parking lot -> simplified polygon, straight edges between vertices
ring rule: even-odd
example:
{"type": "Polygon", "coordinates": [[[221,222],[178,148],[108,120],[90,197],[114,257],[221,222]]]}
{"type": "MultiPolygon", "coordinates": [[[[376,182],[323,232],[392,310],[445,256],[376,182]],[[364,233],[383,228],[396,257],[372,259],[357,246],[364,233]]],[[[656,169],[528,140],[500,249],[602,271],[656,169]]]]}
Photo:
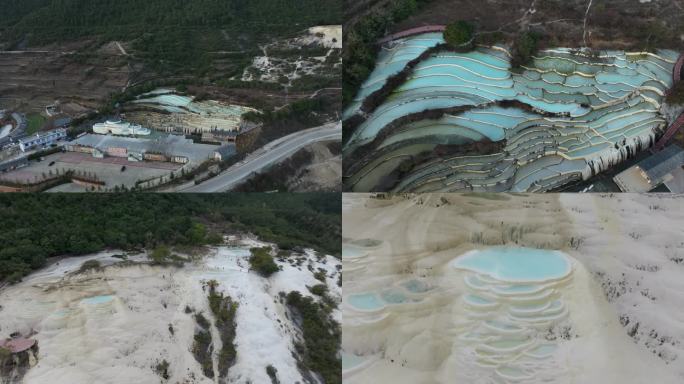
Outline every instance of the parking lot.
{"type": "MultiPolygon", "coordinates": [[[[110,157],[102,159],[93,158],[90,154],[76,153],[59,153],[45,157],[43,161],[33,162],[27,167],[0,175],[1,180],[24,182],[33,182],[42,180],[44,177],[57,172],[71,170],[97,176],[99,180],[105,182],[104,188],[112,189],[116,186],[134,187],[137,181],[150,179],[170,174],[172,172],[180,172],[181,164],[162,162],[130,162],[126,159],[110,157]],[[125,166],[125,171],[121,169],[125,166]]],[[[67,185],[54,188],[59,191],[65,188],[71,191],[84,191],[85,187],[73,185],[67,185]]]]}

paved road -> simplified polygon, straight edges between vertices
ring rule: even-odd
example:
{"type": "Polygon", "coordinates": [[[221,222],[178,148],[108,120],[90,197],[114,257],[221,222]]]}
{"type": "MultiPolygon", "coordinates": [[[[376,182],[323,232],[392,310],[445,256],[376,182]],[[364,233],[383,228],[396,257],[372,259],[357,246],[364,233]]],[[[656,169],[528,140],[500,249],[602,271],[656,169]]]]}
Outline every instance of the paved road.
{"type": "Polygon", "coordinates": [[[301,149],[315,142],[342,139],[341,122],[333,122],[322,126],[294,133],[270,143],[250,155],[244,160],[215,177],[208,180],[198,185],[193,185],[186,188],[181,188],[178,192],[195,193],[206,193],[227,191],[244,181],[254,173],[258,173],[264,169],[289,157],[301,149]]]}

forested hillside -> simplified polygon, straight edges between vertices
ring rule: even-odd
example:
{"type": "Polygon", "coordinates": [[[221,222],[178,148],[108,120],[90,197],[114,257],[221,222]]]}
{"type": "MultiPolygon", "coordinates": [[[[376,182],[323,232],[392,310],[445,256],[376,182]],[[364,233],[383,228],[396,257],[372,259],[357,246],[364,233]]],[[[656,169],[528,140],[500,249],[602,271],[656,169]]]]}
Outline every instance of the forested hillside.
{"type": "Polygon", "coordinates": [[[78,255],[95,252],[107,248],[153,247],[161,244],[172,245],[200,245],[208,242],[212,231],[247,231],[257,234],[263,240],[275,242],[282,248],[305,246],[336,255],[340,253],[341,235],[340,194],[248,194],[184,195],[169,194],[75,195],[0,195],[0,280],[18,280],[32,270],[44,266],[48,257],[63,255],[78,255]]]}
{"type": "Polygon", "coordinates": [[[212,51],[241,51],[258,49],[257,43],[269,37],[293,34],[315,25],[341,23],[341,3],[336,0],[100,0],[0,0],[0,41],[11,48],[43,45],[81,39],[94,39],[95,44],[116,40],[131,42],[135,52],[144,58],[158,70],[171,70],[175,66],[198,68],[210,61],[212,51]]]}

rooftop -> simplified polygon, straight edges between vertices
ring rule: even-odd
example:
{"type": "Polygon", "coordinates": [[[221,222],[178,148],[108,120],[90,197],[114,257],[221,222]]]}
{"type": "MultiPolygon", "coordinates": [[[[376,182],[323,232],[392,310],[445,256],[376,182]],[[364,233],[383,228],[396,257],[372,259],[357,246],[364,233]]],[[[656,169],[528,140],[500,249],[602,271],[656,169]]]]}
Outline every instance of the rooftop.
{"type": "Polygon", "coordinates": [[[24,338],[25,337],[19,337],[17,338],[8,339],[4,340],[0,340],[0,348],[4,348],[8,350],[13,353],[18,353],[22,352],[31,348],[36,344],[36,340],[24,338]]]}
{"type": "Polygon", "coordinates": [[[204,144],[197,144],[183,136],[173,135],[168,135],[153,139],[145,139],[93,134],[87,134],[73,141],[72,144],[96,148],[103,150],[110,147],[121,147],[133,152],[140,152],[161,153],[176,156],[184,156],[194,160],[204,160],[208,158],[210,154],[218,148],[217,146],[204,144]]]}
{"type": "Polygon", "coordinates": [[[650,191],[664,183],[669,186],[679,189],[678,185],[683,183],[679,181],[682,177],[681,169],[684,164],[684,150],[678,146],[673,144],[641,161],[633,166],[615,176],[614,180],[623,192],[646,192],[650,191]]]}

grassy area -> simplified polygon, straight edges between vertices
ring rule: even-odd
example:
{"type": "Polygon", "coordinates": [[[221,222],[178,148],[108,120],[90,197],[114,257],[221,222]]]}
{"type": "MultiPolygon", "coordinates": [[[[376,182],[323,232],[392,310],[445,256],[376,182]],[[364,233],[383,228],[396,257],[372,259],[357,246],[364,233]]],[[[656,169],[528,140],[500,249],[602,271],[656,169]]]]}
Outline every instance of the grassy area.
{"type": "Polygon", "coordinates": [[[44,125],[46,121],[46,118],[39,114],[35,113],[33,114],[27,115],[27,133],[30,135],[34,134],[40,130],[44,125]]]}

